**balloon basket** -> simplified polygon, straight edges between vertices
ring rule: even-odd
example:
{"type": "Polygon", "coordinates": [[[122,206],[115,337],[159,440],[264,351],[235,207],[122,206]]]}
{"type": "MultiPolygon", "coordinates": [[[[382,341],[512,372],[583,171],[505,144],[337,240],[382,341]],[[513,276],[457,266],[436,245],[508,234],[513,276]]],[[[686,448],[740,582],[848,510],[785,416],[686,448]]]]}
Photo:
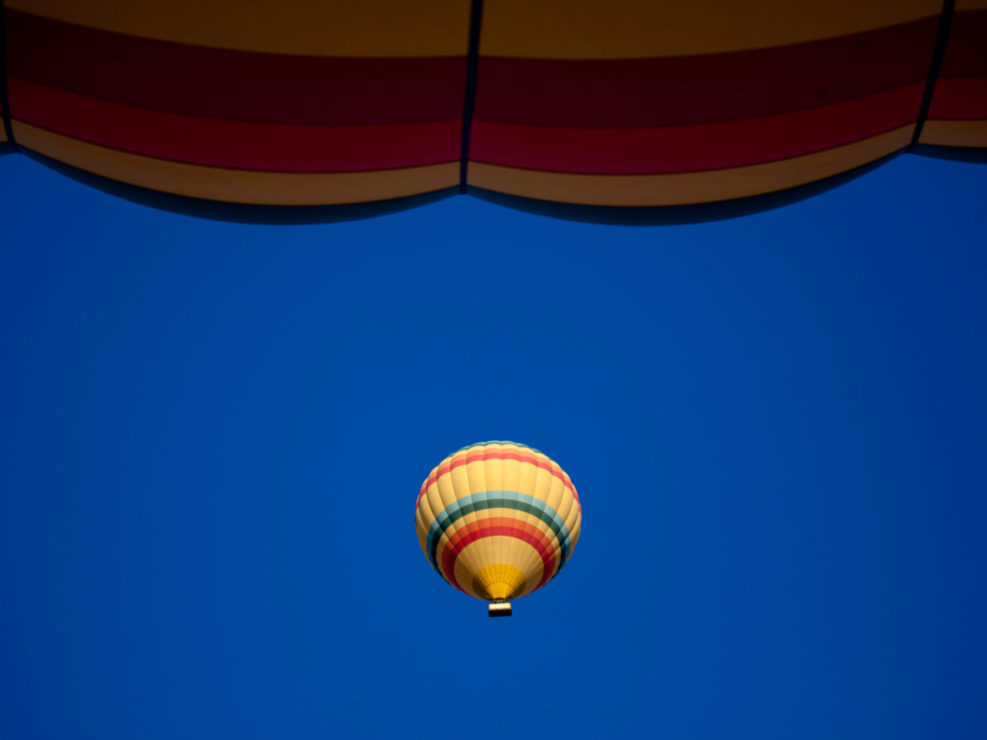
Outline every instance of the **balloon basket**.
{"type": "Polygon", "coordinates": [[[496,602],[488,604],[488,617],[508,617],[512,615],[512,607],[510,602],[496,602]]]}

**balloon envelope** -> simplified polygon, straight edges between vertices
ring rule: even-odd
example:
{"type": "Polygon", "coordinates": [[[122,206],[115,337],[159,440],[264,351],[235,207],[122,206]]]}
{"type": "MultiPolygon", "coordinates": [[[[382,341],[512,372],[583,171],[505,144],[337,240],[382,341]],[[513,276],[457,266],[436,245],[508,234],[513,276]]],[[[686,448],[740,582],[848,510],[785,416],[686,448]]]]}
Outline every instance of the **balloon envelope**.
{"type": "Polygon", "coordinates": [[[493,602],[517,598],[535,591],[557,575],[568,560],[579,539],[581,527],[581,505],[569,476],[545,454],[524,445],[510,442],[488,442],[468,446],[445,458],[426,478],[417,500],[415,518],[419,544],[431,566],[451,585],[473,597],[493,602]]]}
{"type": "Polygon", "coordinates": [[[194,0],[6,0],[3,13],[6,62],[0,147],[22,150],[98,186],[166,207],[247,220],[329,219],[368,215],[463,191],[518,207],[604,221],[618,215],[688,212],[690,219],[715,218],[805,195],[807,189],[906,151],[925,146],[975,158],[987,149],[987,0],[876,0],[860,3],[802,0],[588,1],[365,0],[361,2],[194,0]]]}

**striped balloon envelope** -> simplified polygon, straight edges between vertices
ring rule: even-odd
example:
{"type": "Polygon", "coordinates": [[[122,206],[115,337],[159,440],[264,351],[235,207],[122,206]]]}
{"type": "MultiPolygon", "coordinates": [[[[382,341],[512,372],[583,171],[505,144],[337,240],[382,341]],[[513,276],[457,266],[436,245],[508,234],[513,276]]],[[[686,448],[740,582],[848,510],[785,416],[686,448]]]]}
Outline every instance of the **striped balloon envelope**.
{"type": "Polygon", "coordinates": [[[907,151],[983,161],[987,149],[987,0],[689,0],[250,0],[1,0],[0,5],[0,151],[20,151],[85,182],[163,208],[234,220],[295,222],[355,218],[465,193],[509,206],[583,220],[643,223],[721,218],[803,198],[907,151]]]}
{"type": "Polygon", "coordinates": [[[448,583],[464,593],[491,602],[490,616],[510,615],[509,600],[524,596],[542,587],[563,569],[578,541],[581,527],[581,504],[569,476],[545,454],[524,445],[511,442],[487,442],[467,446],[445,458],[427,477],[418,496],[415,518],[419,544],[429,563],[448,583]]]}

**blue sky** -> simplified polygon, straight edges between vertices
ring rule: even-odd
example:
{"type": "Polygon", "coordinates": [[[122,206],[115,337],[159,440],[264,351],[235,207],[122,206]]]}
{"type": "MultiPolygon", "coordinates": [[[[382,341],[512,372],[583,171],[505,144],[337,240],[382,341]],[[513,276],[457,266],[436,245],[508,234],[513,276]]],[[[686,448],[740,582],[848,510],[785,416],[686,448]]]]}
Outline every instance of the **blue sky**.
{"type": "Polygon", "coordinates": [[[574,223],[515,212],[465,197],[367,221],[296,227],[232,225],[165,213],[89,190],[18,155],[0,158],[4,226],[0,262],[0,732],[3,738],[389,738],[398,737],[977,738],[987,735],[986,541],[987,349],[986,167],[908,156],[811,200],[744,218],[689,226],[623,227],[574,223]],[[570,473],[584,504],[583,537],[565,571],[546,588],[516,603],[512,619],[488,620],[484,605],[453,590],[431,571],[416,542],[412,509],[422,479],[451,450],[485,439],[513,439],[546,451],[570,473]]]}

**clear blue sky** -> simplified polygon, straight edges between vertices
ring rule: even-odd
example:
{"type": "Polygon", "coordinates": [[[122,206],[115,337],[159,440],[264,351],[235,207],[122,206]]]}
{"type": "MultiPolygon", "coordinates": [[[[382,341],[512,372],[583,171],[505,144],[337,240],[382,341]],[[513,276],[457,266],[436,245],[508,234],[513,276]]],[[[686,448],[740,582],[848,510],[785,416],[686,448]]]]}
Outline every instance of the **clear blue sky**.
{"type": "Polygon", "coordinates": [[[378,219],[305,227],[248,226],[197,220],[118,200],[51,173],[21,155],[0,158],[0,349],[0,737],[117,740],[221,738],[987,738],[987,538],[987,167],[906,156],[842,187],[796,205],[729,221],[674,227],[602,227],[521,214],[464,197],[378,219]],[[453,590],[431,571],[416,542],[412,510],[421,481],[441,458],[464,444],[487,439],[513,439],[545,450],[570,473],[584,504],[583,537],[565,571],[545,589],[516,603],[512,619],[489,620],[484,605],[453,590]]]}

